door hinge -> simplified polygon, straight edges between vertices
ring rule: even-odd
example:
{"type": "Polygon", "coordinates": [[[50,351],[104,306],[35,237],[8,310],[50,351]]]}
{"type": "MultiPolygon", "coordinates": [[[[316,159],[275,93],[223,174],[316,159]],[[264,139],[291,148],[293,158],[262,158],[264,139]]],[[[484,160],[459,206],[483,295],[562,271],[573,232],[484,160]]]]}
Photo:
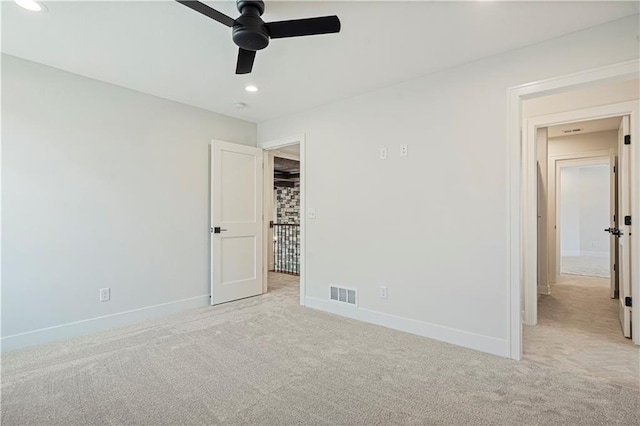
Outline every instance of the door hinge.
{"type": "Polygon", "coordinates": [[[626,226],[630,226],[632,223],[631,216],[629,215],[630,216],[625,216],[624,219],[624,223],[626,226]]]}
{"type": "Polygon", "coordinates": [[[631,136],[629,135],[625,135],[624,138],[624,144],[626,145],[630,145],[631,143],[631,136]]]}
{"type": "Polygon", "coordinates": [[[616,215],[613,215],[613,221],[616,222],[616,215]]]}
{"type": "Polygon", "coordinates": [[[613,166],[613,173],[616,173],[616,166],[613,166]]]}
{"type": "Polygon", "coordinates": [[[613,268],[614,273],[617,269],[617,266],[614,262],[613,267],[613,268]]]}
{"type": "Polygon", "coordinates": [[[632,297],[625,297],[625,306],[628,307],[632,307],[632,297]]]}
{"type": "Polygon", "coordinates": [[[213,227],[210,227],[210,233],[213,233],[214,231],[213,227]]]}

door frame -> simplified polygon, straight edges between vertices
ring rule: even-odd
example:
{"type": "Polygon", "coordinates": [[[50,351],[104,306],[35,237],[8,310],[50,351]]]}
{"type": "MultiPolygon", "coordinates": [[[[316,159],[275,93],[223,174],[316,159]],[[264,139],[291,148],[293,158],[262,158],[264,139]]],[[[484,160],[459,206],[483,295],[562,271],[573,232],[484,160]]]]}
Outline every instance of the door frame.
{"type": "MultiPolygon", "coordinates": [[[[271,151],[293,145],[299,144],[300,146],[300,253],[300,273],[299,277],[300,285],[300,305],[305,306],[306,284],[306,177],[306,147],[305,134],[291,136],[282,138],[258,143],[258,148],[262,148],[267,153],[271,151]]],[[[271,214],[272,202],[268,202],[267,197],[273,197],[273,163],[271,160],[271,155],[268,155],[269,160],[264,168],[264,175],[265,190],[263,191],[264,203],[263,224],[264,234],[263,238],[264,252],[263,270],[264,274],[263,279],[263,293],[266,293],[268,289],[268,267],[269,263],[267,257],[269,252],[268,247],[270,241],[268,237],[269,231],[269,218],[271,214]],[[270,188],[266,188],[268,184],[270,188]]]]}
{"type": "MultiPolygon", "coordinates": [[[[556,227],[555,240],[555,251],[554,249],[555,259],[554,266],[555,268],[556,280],[561,271],[561,248],[560,239],[561,231],[560,208],[561,182],[560,173],[562,168],[569,167],[591,166],[604,165],[609,166],[609,189],[611,185],[612,173],[610,167],[611,158],[609,150],[606,150],[606,155],[596,156],[589,156],[559,159],[555,158],[553,160],[555,173],[554,188],[554,222],[556,227]]],[[[609,211],[609,218],[607,223],[602,226],[609,226],[611,211],[609,211]]],[[[536,311],[535,315],[537,319],[537,304],[533,307],[536,311]]],[[[610,198],[611,200],[611,193],[609,199],[609,210],[611,209],[610,198]]],[[[609,247],[606,251],[610,251],[609,247]]]]}
{"type": "MultiPolygon", "coordinates": [[[[528,125],[523,129],[522,116],[522,104],[524,100],[570,91],[609,82],[638,78],[640,71],[640,59],[633,60],[563,76],[507,88],[507,117],[508,199],[507,203],[508,215],[506,230],[508,248],[506,256],[507,292],[509,296],[509,304],[507,308],[508,322],[509,357],[519,361],[522,356],[522,321],[527,303],[525,288],[537,290],[537,185],[535,132],[537,128],[576,121],[630,114],[631,133],[639,136],[640,124],[637,101],[620,104],[626,106],[620,110],[611,111],[610,105],[540,117],[528,120],[528,125]]],[[[640,141],[631,144],[631,192],[636,195],[640,190],[640,168],[637,160],[640,156],[640,141]]],[[[632,275],[632,294],[638,296],[640,289],[640,274],[636,273],[632,275]]],[[[631,200],[634,214],[640,214],[640,197],[631,200]]],[[[640,247],[640,232],[632,232],[632,246],[640,247]]],[[[640,315],[636,314],[632,318],[634,330],[640,330],[640,315]]],[[[640,344],[640,333],[635,333],[634,342],[640,344]]]]}

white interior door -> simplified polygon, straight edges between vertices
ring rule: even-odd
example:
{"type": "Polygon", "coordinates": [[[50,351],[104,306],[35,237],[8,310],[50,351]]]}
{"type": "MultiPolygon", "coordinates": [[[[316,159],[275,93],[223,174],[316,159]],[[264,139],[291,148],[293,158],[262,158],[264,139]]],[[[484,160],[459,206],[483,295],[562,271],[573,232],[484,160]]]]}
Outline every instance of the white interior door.
{"type": "Polygon", "coordinates": [[[631,152],[630,145],[625,144],[625,136],[630,135],[630,124],[629,116],[623,116],[618,134],[618,180],[618,208],[619,218],[617,218],[619,233],[617,238],[618,242],[618,250],[619,300],[619,317],[623,333],[625,337],[631,337],[631,307],[626,306],[627,297],[631,297],[631,242],[630,235],[631,227],[625,224],[625,216],[631,218],[630,203],[630,176],[631,152]]]}
{"type": "Polygon", "coordinates": [[[263,227],[263,151],[258,148],[213,140],[211,147],[211,301],[213,305],[261,294],[263,287],[262,279],[263,269],[263,227]]]}
{"type": "MultiPolygon", "coordinates": [[[[618,182],[617,171],[619,170],[618,165],[618,157],[612,154],[610,160],[611,168],[610,191],[610,219],[609,230],[616,229],[618,228],[618,182]]],[[[618,271],[617,264],[619,263],[618,258],[618,243],[616,235],[610,232],[610,288],[610,296],[613,300],[618,297],[619,290],[618,271]]]]}
{"type": "Polygon", "coordinates": [[[549,294],[549,284],[548,279],[549,275],[548,268],[548,248],[547,237],[548,233],[547,216],[547,195],[544,189],[544,185],[543,174],[540,161],[537,164],[538,182],[537,191],[538,191],[537,204],[538,219],[537,240],[538,245],[537,249],[538,257],[538,272],[537,276],[538,282],[538,293],[549,294]]]}

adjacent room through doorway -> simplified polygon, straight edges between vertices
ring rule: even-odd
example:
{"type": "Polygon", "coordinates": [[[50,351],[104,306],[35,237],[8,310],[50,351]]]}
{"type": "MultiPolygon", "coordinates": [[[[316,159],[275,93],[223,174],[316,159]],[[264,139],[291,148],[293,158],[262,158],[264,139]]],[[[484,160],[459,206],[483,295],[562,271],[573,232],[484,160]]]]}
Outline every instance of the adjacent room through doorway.
{"type": "Polygon", "coordinates": [[[271,206],[270,210],[271,216],[267,233],[267,239],[269,246],[267,250],[268,277],[267,292],[280,292],[284,296],[298,299],[301,267],[301,195],[300,144],[295,144],[273,150],[267,151],[270,158],[267,164],[272,165],[273,184],[267,196],[267,205],[271,206]]]}
{"type": "Polygon", "coordinates": [[[524,325],[523,357],[528,360],[603,379],[610,383],[636,389],[640,388],[638,359],[640,350],[629,338],[625,328],[626,319],[620,303],[620,281],[619,236],[623,233],[618,230],[621,180],[619,159],[625,136],[629,131],[623,115],[538,128],[536,133],[538,209],[537,257],[538,267],[537,324],[524,325]]]}
{"type": "Polygon", "coordinates": [[[604,163],[589,164],[560,166],[559,181],[559,201],[558,205],[560,237],[560,275],[590,276],[610,279],[610,249],[609,234],[602,230],[608,227],[610,212],[610,186],[611,174],[608,160],[604,163]]]}

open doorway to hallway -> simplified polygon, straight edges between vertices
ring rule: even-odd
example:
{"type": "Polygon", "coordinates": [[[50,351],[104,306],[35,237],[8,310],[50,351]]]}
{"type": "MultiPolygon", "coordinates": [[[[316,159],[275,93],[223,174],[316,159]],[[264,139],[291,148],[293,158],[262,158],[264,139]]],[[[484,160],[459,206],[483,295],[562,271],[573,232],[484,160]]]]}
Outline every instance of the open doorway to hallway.
{"type": "Polygon", "coordinates": [[[612,169],[608,159],[580,161],[578,166],[575,161],[559,161],[559,191],[557,207],[559,219],[558,225],[560,260],[560,275],[572,275],[597,277],[609,279],[611,275],[610,248],[609,234],[603,230],[609,228],[609,216],[616,213],[611,211],[611,198],[616,194],[610,194],[612,169]]]}
{"type": "Polygon", "coordinates": [[[271,199],[267,201],[271,215],[267,232],[268,250],[268,273],[267,292],[277,291],[288,295],[297,300],[299,296],[299,288],[301,264],[301,189],[300,144],[295,144],[268,151],[269,158],[268,162],[273,183],[268,195],[271,199]]]}
{"type": "MultiPolygon", "coordinates": [[[[607,114],[605,107],[599,118],[596,114],[579,119],[580,109],[577,105],[573,113],[538,110],[539,117],[534,116],[525,124],[536,141],[537,179],[537,292],[533,293],[537,315],[531,316],[523,329],[523,358],[564,370],[596,377],[617,385],[640,389],[640,350],[631,340],[631,317],[626,315],[631,311],[623,302],[630,294],[631,286],[620,288],[620,282],[626,283],[619,271],[637,271],[638,264],[618,255],[629,251],[629,246],[624,247],[619,238],[629,232],[619,220],[630,214],[629,200],[629,175],[620,175],[620,157],[622,152],[623,170],[630,174],[629,149],[624,140],[630,133],[627,123],[631,116],[625,113],[607,114]],[[561,117],[575,115],[574,121],[561,122],[561,117]],[[542,127],[530,123],[548,124],[542,127]]],[[[564,93],[565,108],[573,100],[590,98],[589,89],[573,95],[564,93]]],[[[558,105],[560,97],[551,95],[546,105],[558,105]]],[[[536,100],[538,108],[546,102],[542,98],[536,100]]],[[[622,85],[637,87],[637,80],[622,85]]]]}

